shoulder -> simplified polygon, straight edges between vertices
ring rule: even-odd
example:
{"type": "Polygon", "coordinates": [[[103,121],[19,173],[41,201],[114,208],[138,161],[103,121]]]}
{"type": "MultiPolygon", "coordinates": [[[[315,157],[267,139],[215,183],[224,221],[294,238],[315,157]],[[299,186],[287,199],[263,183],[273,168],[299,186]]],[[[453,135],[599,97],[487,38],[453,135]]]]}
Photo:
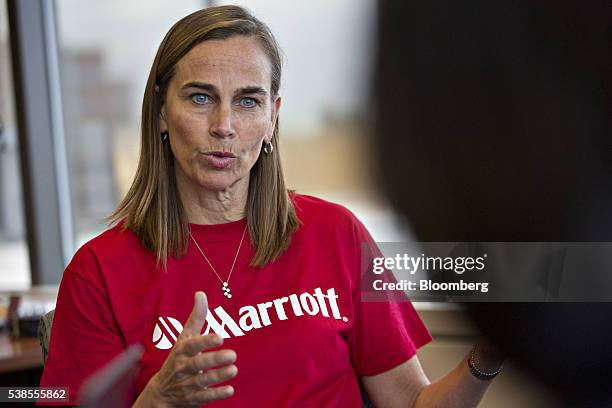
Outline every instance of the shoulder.
{"type": "Polygon", "coordinates": [[[345,222],[350,223],[357,221],[357,217],[347,208],[341,204],[329,201],[324,199],[309,195],[303,194],[292,193],[291,197],[298,216],[302,222],[310,222],[315,221],[322,222],[326,221],[345,222]]]}
{"type": "Polygon", "coordinates": [[[353,212],[343,205],[310,195],[293,193],[291,195],[297,215],[303,225],[310,228],[331,233],[338,233],[345,236],[350,235],[359,240],[365,235],[369,235],[366,228],[353,212]]]}
{"type": "Polygon", "coordinates": [[[137,236],[134,232],[128,229],[124,229],[123,223],[118,223],[118,224],[110,228],[86,242],[77,252],[78,255],[81,252],[92,252],[98,254],[110,254],[120,252],[123,250],[129,250],[131,253],[136,248],[141,246],[137,236]]]}
{"type": "Polygon", "coordinates": [[[151,255],[142,247],[138,238],[134,232],[123,228],[123,223],[118,223],[85,243],[78,249],[70,262],[67,269],[79,275],[89,275],[95,270],[103,269],[105,265],[116,260],[123,263],[127,259],[137,257],[150,257],[151,255]]]}

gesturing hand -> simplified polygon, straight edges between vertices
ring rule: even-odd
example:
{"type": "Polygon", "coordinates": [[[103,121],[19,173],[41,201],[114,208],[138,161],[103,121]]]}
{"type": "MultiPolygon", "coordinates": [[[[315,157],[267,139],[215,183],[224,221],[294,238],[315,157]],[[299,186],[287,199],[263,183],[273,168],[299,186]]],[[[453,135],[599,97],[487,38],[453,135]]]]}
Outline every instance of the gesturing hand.
{"type": "Polygon", "coordinates": [[[215,400],[227,398],[233,395],[234,390],[231,385],[220,386],[211,388],[211,386],[228,380],[236,376],[238,368],[233,364],[236,359],[236,352],[228,349],[204,352],[204,350],[222,345],[224,340],[214,333],[204,336],[200,334],[206,317],[207,309],[207,299],[204,292],[195,292],[194,306],[182,332],[161,368],[151,379],[133,406],[183,407],[198,406],[215,400]]]}

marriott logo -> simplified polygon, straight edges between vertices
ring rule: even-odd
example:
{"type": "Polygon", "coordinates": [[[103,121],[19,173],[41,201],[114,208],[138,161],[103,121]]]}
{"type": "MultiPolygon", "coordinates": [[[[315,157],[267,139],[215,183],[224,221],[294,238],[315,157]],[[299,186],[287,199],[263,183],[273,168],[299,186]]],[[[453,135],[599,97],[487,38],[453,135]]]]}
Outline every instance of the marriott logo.
{"type": "MultiPolygon", "coordinates": [[[[208,335],[211,331],[224,338],[244,336],[253,330],[262,328],[271,325],[275,321],[286,320],[290,317],[298,318],[305,316],[314,316],[320,314],[324,317],[337,319],[347,322],[348,318],[341,316],[337,302],[338,296],[333,288],[328,289],[325,294],[320,288],[315,288],[313,293],[305,292],[299,295],[293,294],[269,301],[241,307],[236,317],[231,317],[221,305],[211,311],[210,306],[206,318],[205,329],[202,335],[208,335]]],[[[184,328],[181,323],[172,317],[158,317],[152,339],[155,346],[160,349],[167,349],[171,348],[184,328]]]]}

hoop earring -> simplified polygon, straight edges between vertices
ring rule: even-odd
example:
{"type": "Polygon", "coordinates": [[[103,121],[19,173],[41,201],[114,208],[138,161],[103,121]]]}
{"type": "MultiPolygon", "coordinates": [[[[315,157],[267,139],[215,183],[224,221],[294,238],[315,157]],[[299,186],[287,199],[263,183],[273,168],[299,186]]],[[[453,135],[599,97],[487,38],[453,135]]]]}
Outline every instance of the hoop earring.
{"type": "Polygon", "coordinates": [[[169,135],[167,131],[166,132],[162,132],[161,135],[161,141],[164,142],[168,139],[169,135]]]}
{"type": "Polygon", "coordinates": [[[270,142],[265,144],[263,149],[265,154],[269,155],[270,154],[273,152],[274,148],[274,146],[270,142]]]}

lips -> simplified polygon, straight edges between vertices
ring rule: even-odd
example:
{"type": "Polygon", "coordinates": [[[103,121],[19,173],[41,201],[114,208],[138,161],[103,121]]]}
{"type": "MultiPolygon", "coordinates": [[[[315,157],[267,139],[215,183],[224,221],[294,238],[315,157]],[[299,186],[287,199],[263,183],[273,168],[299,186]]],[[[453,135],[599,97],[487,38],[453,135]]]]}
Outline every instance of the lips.
{"type": "Polygon", "coordinates": [[[214,151],[212,152],[205,153],[208,155],[212,155],[218,157],[229,157],[234,158],[236,157],[233,153],[229,152],[214,151]]]}
{"type": "Polygon", "coordinates": [[[225,169],[229,167],[236,159],[235,155],[229,152],[219,152],[209,152],[203,155],[205,159],[210,166],[215,169],[225,169]]]}

